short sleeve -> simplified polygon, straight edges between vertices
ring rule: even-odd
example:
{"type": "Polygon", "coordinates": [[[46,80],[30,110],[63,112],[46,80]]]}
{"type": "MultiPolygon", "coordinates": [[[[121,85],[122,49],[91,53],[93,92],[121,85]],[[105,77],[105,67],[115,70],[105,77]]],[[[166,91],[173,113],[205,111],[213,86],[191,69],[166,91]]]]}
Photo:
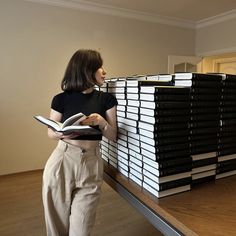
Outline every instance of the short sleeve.
{"type": "Polygon", "coordinates": [[[51,103],[51,107],[52,109],[57,111],[61,113],[63,113],[63,105],[62,98],[62,94],[57,94],[59,95],[54,96],[51,103]]]}
{"type": "Polygon", "coordinates": [[[107,92],[106,96],[107,94],[105,104],[105,109],[108,110],[117,105],[118,105],[118,103],[116,97],[115,98],[112,94],[108,93],[107,92]]]}

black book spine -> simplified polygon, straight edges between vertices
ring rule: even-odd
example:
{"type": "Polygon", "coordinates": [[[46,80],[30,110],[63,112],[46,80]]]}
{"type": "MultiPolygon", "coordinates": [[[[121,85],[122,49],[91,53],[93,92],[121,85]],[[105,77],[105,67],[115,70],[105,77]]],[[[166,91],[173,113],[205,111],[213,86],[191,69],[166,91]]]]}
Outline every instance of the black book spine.
{"type": "Polygon", "coordinates": [[[180,173],[187,172],[191,171],[192,169],[192,164],[190,163],[185,165],[179,166],[177,168],[177,166],[169,168],[163,169],[162,168],[159,172],[159,175],[160,177],[167,176],[180,173]]]}
{"type": "Polygon", "coordinates": [[[189,122],[190,120],[190,116],[176,116],[172,117],[155,117],[156,124],[157,123],[163,123],[161,124],[170,123],[174,123],[185,122],[189,122]]]}
{"type": "Polygon", "coordinates": [[[215,175],[210,175],[212,176],[207,176],[205,177],[192,180],[192,182],[191,186],[193,187],[199,184],[205,183],[208,182],[216,180],[215,179],[215,175]]]}
{"type": "Polygon", "coordinates": [[[231,171],[236,170],[236,165],[229,165],[225,166],[221,166],[217,167],[216,171],[216,175],[217,174],[223,173],[231,171]]]}
{"type": "Polygon", "coordinates": [[[155,87],[155,92],[153,93],[158,94],[172,94],[170,95],[178,94],[182,94],[189,95],[190,91],[190,88],[176,88],[174,85],[173,88],[161,87],[163,88],[157,87],[155,87]]]}
{"type": "Polygon", "coordinates": [[[191,148],[190,149],[191,154],[198,154],[210,152],[214,152],[218,150],[217,145],[212,145],[214,146],[202,146],[191,148]]]}
{"type": "Polygon", "coordinates": [[[159,117],[166,116],[176,116],[189,115],[190,111],[190,109],[186,109],[176,110],[172,109],[174,110],[154,110],[154,116],[161,116],[159,117]]]}
{"type": "Polygon", "coordinates": [[[216,132],[215,134],[211,135],[213,134],[207,135],[203,134],[197,135],[193,135],[189,136],[190,140],[190,142],[192,142],[200,140],[210,139],[214,139],[214,140],[218,138],[218,134],[216,132]]]}
{"type": "Polygon", "coordinates": [[[233,136],[221,137],[219,139],[219,143],[235,143],[236,141],[236,137],[234,134],[233,136]]]}
{"type": "Polygon", "coordinates": [[[209,88],[205,89],[207,88],[191,87],[191,89],[190,93],[193,94],[197,95],[200,94],[211,94],[216,95],[214,94],[219,94],[219,88],[209,88]]]}
{"type": "Polygon", "coordinates": [[[226,94],[236,94],[236,88],[230,89],[232,88],[223,87],[222,90],[221,89],[223,95],[226,94]]]}
{"type": "Polygon", "coordinates": [[[234,113],[224,113],[220,114],[220,118],[223,119],[236,119],[236,112],[234,113]]]}
{"type": "Polygon", "coordinates": [[[169,189],[178,187],[186,185],[191,184],[191,177],[186,177],[188,178],[184,178],[176,180],[163,183],[159,184],[159,191],[161,191],[169,189]]]}
{"type": "Polygon", "coordinates": [[[207,134],[205,135],[210,134],[214,134],[218,132],[219,130],[219,128],[212,127],[214,128],[208,128],[190,129],[190,134],[192,135],[207,134]]]}
{"type": "Polygon", "coordinates": [[[178,144],[179,143],[187,143],[189,140],[188,136],[180,136],[182,137],[167,138],[163,138],[155,139],[155,146],[162,145],[178,144]]]}
{"type": "Polygon", "coordinates": [[[230,119],[228,120],[222,120],[222,124],[221,122],[222,126],[228,126],[232,125],[235,126],[236,124],[236,119],[230,119]]]}
{"type": "Polygon", "coordinates": [[[156,107],[156,108],[169,109],[189,109],[190,107],[190,102],[188,101],[186,102],[157,102],[155,103],[156,107]]]}
{"type": "Polygon", "coordinates": [[[190,111],[191,114],[212,114],[212,113],[216,114],[220,112],[220,111],[219,107],[212,107],[202,108],[198,108],[194,107],[196,108],[191,108],[190,111]]]}
{"type": "Polygon", "coordinates": [[[203,101],[209,101],[214,100],[212,101],[220,100],[221,96],[220,98],[220,93],[218,94],[206,94],[208,95],[202,94],[196,94],[198,95],[194,94],[191,94],[190,98],[191,100],[200,101],[200,100],[203,101]]]}
{"type": "Polygon", "coordinates": [[[218,139],[216,138],[212,139],[208,139],[200,140],[190,141],[190,147],[193,148],[198,148],[200,146],[204,146],[209,145],[213,146],[214,144],[214,147],[217,147],[218,139]]]}
{"type": "Polygon", "coordinates": [[[192,80],[201,80],[205,81],[206,80],[211,82],[215,82],[213,83],[217,82],[220,83],[222,80],[222,76],[217,74],[209,74],[197,73],[193,73],[192,76],[192,80]]]}
{"type": "Polygon", "coordinates": [[[166,152],[158,153],[156,155],[156,161],[165,160],[167,160],[173,158],[183,158],[181,157],[190,155],[190,153],[189,149],[186,149],[182,150],[175,150],[170,152],[166,152]]]}
{"type": "Polygon", "coordinates": [[[185,157],[170,159],[158,161],[159,168],[166,168],[174,166],[176,166],[184,164],[192,163],[192,158],[189,156],[185,157]]]}
{"type": "Polygon", "coordinates": [[[236,89],[236,83],[231,81],[223,81],[222,84],[223,87],[232,89],[236,89]]]}
{"type": "Polygon", "coordinates": [[[236,166],[236,159],[232,159],[230,160],[219,162],[218,161],[217,167],[229,166],[234,165],[232,166],[236,166]]]}
{"type": "Polygon", "coordinates": [[[190,124],[190,128],[197,128],[212,127],[219,127],[219,123],[220,124],[218,120],[212,120],[210,121],[201,121],[191,122],[190,124]]]}
{"type": "Polygon", "coordinates": [[[211,157],[213,158],[208,158],[200,160],[193,161],[192,164],[192,168],[195,168],[207,165],[216,164],[217,162],[217,157],[211,157]]]}
{"type": "Polygon", "coordinates": [[[234,94],[222,94],[221,97],[222,99],[227,100],[236,100],[236,95],[234,94]]]}
{"type": "Polygon", "coordinates": [[[231,107],[236,106],[236,101],[234,100],[229,100],[231,101],[225,100],[221,100],[220,103],[221,106],[230,106],[228,107],[233,106],[231,107]]]}
{"type": "Polygon", "coordinates": [[[189,96],[188,94],[186,95],[172,95],[166,94],[168,95],[163,95],[155,94],[154,96],[154,100],[157,101],[187,101],[189,100],[189,96]]]}
{"type": "Polygon", "coordinates": [[[139,82],[138,80],[138,84],[139,88],[141,86],[169,86],[173,85],[173,82],[171,81],[156,81],[144,80],[140,80],[139,82]]]}
{"type": "Polygon", "coordinates": [[[204,114],[198,115],[191,115],[191,120],[194,121],[204,121],[215,120],[219,120],[220,118],[220,114],[218,113],[216,114],[206,114],[202,115],[204,114]]]}
{"type": "Polygon", "coordinates": [[[189,149],[189,143],[178,143],[180,144],[176,144],[168,145],[160,146],[156,147],[156,151],[157,153],[162,152],[168,152],[172,151],[177,150],[189,149]]]}
{"type": "Polygon", "coordinates": [[[178,130],[178,131],[177,133],[174,129],[174,131],[170,131],[162,132],[154,133],[154,139],[164,138],[171,137],[178,137],[187,136],[189,135],[189,131],[188,129],[184,129],[182,130],[178,130]]]}
{"type": "Polygon", "coordinates": [[[219,144],[218,148],[221,150],[234,148],[235,146],[235,142],[230,142],[232,143],[223,143],[219,144]]]}
{"type": "Polygon", "coordinates": [[[235,107],[229,106],[220,106],[219,110],[221,111],[219,112],[236,112],[236,105],[235,107]]]}
{"type": "Polygon", "coordinates": [[[197,80],[192,80],[192,86],[201,87],[211,87],[209,88],[214,87],[219,88],[221,87],[221,83],[216,83],[215,81],[211,81],[197,80]]]}
{"type": "Polygon", "coordinates": [[[172,123],[168,124],[154,125],[154,131],[160,132],[161,131],[179,130],[180,129],[188,129],[188,123],[179,123],[173,124],[172,123]]]}
{"type": "Polygon", "coordinates": [[[218,156],[222,156],[231,154],[235,154],[236,152],[236,147],[234,148],[223,150],[218,150],[218,156]]]}

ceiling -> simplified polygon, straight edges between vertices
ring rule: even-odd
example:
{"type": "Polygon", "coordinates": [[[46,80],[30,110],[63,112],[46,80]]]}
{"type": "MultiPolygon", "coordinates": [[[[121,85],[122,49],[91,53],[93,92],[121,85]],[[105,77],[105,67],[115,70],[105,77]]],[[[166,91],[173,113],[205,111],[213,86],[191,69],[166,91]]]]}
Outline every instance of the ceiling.
{"type": "Polygon", "coordinates": [[[234,10],[236,11],[236,0],[81,0],[66,0],[69,2],[76,2],[80,3],[82,2],[90,4],[94,4],[97,6],[106,6],[114,8],[118,8],[120,10],[124,9],[127,10],[136,11],[142,13],[146,13],[159,16],[165,16],[173,18],[178,18],[184,20],[196,22],[228,12],[234,10]]]}

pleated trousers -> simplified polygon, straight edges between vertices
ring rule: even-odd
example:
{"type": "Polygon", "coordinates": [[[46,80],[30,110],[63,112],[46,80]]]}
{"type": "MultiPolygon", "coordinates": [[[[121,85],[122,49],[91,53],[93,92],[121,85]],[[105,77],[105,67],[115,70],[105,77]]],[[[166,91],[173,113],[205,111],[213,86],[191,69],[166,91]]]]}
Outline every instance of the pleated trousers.
{"type": "Polygon", "coordinates": [[[99,148],[91,150],[83,150],[76,146],[72,145],[60,140],[53,152],[46,163],[43,175],[43,182],[42,193],[45,217],[47,236],[89,236],[95,223],[96,210],[99,202],[101,191],[101,187],[103,179],[103,164],[99,148]]]}

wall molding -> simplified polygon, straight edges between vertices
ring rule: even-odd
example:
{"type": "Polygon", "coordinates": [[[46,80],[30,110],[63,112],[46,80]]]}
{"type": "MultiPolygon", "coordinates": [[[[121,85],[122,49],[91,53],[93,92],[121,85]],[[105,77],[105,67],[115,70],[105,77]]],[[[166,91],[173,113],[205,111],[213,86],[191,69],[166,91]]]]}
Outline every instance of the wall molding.
{"type": "Polygon", "coordinates": [[[223,54],[232,53],[236,52],[236,47],[231,47],[229,48],[225,48],[217,50],[208,51],[204,52],[196,52],[196,56],[203,56],[201,57],[208,56],[213,56],[223,54]]]}
{"type": "Polygon", "coordinates": [[[201,20],[197,22],[196,26],[197,30],[198,28],[202,28],[212,25],[220,23],[226,21],[236,18],[236,9],[234,9],[232,10],[227,12],[211,17],[201,20]]]}
{"type": "Polygon", "coordinates": [[[81,1],[61,0],[25,0],[23,1],[38,3],[45,4],[53,6],[63,7],[92,12],[108,15],[121,17],[144,21],[155,23],[164,24],[174,26],[178,26],[178,27],[194,29],[196,25],[194,21],[189,21],[177,18],[164,16],[160,15],[150,14],[146,12],[143,12],[125,9],[124,8],[112,7],[111,6],[94,3],[90,3],[82,0],[81,1]]]}
{"type": "Polygon", "coordinates": [[[126,9],[117,7],[112,7],[107,5],[94,3],[90,3],[83,0],[74,1],[72,0],[25,0],[23,1],[45,4],[53,6],[63,7],[92,12],[113,16],[121,17],[126,18],[149,22],[163,24],[180,27],[184,28],[195,29],[207,27],[207,26],[216,24],[232,19],[236,18],[236,9],[211,17],[195,22],[194,21],[186,20],[178,18],[164,16],[162,15],[150,14],[150,13],[126,9]]]}

